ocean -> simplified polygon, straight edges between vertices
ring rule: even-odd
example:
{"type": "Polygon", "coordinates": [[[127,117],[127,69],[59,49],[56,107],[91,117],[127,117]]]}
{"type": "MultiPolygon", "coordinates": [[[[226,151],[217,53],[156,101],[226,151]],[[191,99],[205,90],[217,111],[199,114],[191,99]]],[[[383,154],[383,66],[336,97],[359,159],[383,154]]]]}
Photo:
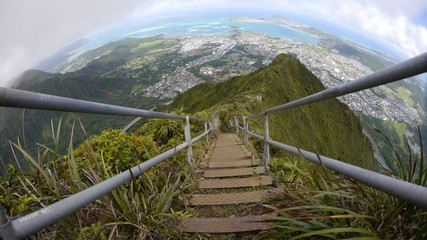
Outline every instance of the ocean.
{"type": "Polygon", "coordinates": [[[163,34],[167,37],[175,37],[209,35],[228,35],[233,33],[236,29],[239,30],[264,33],[273,37],[284,38],[315,44],[319,41],[319,37],[313,34],[299,30],[287,25],[275,23],[257,22],[233,22],[226,19],[232,17],[260,17],[267,18],[277,16],[281,16],[312,27],[335,36],[342,38],[366,48],[371,49],[401,60],[409,57],[397,50],[390,44],[384,41],[335,23],[322,19],[297,13],[275,10],[239,9],[223,9],[214,11],[184,12],[177,14],[175,13],[165,17],[141,19],[126,23],[94,34],[88,37],[90,41],[76,50],[74,56],[79,55],[85,51],[99,47],[113,41],[130,38],[148,37],[163,34]]]}

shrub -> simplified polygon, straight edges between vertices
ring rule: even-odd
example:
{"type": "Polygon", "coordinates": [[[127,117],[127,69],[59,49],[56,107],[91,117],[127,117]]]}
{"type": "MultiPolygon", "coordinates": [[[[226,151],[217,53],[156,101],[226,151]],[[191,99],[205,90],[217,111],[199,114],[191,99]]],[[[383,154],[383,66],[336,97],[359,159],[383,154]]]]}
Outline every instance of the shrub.
{"type": "Polygon", "coordinates": [[[89,140],[80,145],[74,152],[77,162],[82,166],[90,166],[95,167],[95,158],[100,158],[102,157],[107,167],[118,172],[124,171],[137,164],[154,157],[158,153],[156,145],[151,136],[145,136],[134,134],[129,135],[120,130],[107,130],[98,135],[91,136],[89,140]]]}

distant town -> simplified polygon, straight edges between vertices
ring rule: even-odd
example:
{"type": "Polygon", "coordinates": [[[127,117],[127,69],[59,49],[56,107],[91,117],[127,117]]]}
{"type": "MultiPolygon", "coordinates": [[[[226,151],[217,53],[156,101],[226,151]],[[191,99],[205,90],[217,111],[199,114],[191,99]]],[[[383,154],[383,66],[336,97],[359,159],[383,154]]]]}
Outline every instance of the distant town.
{"type": "MultiPolygon", "coordinates": [[[[292,40],[287,38],[279,38],[271,37],[266,34],[242,31],[236,28],[232,34],[224,36],[191,36],[179,38],[159,40],[161,44],[167,42],[166,46],[155,48],[119,67],[103,75],[109,77],[124,77],[134,79],[142,84],[136,86],[132,94],[153,98],[169,100],[181,93],[203,82],[218,82],[225,81],[233,77],[247,74],[267,65],[280,53],[287,53],[298,59],[311,71],[318,77],[327,88],[362,77],[373,72],[369,61],[362,62],[358,55],[342,54],[339,50],[349,48],[370,56],[376,54],[349,43],[344,43],[332,37],[324,36],[320,44],[314,44],[292,40]]],[[[391,120],[396,122],[403,121],[411,125],[420,124],[420,117],[417,109],[398,97],[394,91],[386,86],[379,87],[340,97],[339,100],[345,103],[353,110],[378,119],[391,120]]],[[[106,56],[111,53],[111,49],[101,49],[94,53],[82,55],[58,70],[63,73],[78,70],[93,60],[106,56]]],[[[306,26],[278,17],[269,21],[291,25],[309,31],[315,31],[306,26]]],[[[268,21],[258,18],[233,18],[232,21],[268,21]]]]}
{"type": "MultiPolygon", "coordinates": [[[[364,65],[354,57],[343,56],[336,50],[282,38],[273,38],[263,34],[250,32],[239,31],[231,36],[213,36],[187,37],[182,40],[180,52],[185,60],[187,54],[198,52],[205,52],[202,56],[192,61],[170,73],[163,76],[161,81],[145,89],[143,94],[148,97],[167,98],[172,98],[209,78],[215,81],[220,81],[248,73],[255,70],[260,66],[268,65],[279,53],[292,53],[316,75],[327,88],[359,78],[373,72],[370,68],[364,65]],[[217,61],[224,58],[224,61],[217,61]]],[[[344,96],[338,99],[347,104],[351,109],[382,120],[404,121],[410,124],[417,124],[420,118],[416,109],[407,105],[403,100],[394,97],[386,93],[388,87],[383,86],[344,96]]]]}

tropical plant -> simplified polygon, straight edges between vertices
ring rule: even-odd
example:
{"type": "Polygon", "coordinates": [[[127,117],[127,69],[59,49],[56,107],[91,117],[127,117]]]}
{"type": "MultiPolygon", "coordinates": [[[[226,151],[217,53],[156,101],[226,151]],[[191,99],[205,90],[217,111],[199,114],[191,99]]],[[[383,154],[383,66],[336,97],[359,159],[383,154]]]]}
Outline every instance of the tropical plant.
{"type": "Polygon", "coordinates": [[[95,158],[100,158],[102,155],[107,167],[115,170],[116,173],[126,170],[135,165],[151,158],[157,154],[157,148],[151,136],[147,135],[144,136],[135,134],[128,134],[120,130],[107,130],[98,135],[94,135],[90,137],[90,139],[81,144],[74,152],[76,159],[80,166],[84,166],[89,163],[91,167],[95,167],[95,158]]]}
{"type": "MultiPolygon", "coordinates": [[[[332,239],[353,238],[374,239],[425,239],[427,235],[427,213],[421,209],[382,192],[353,181],[345,177],[334,173],[321,166],[314,165],[303,159],[276,158],[272,159],[271,169],[282,183],[286,185],[287,193],[283,196],[270,200],[267,206],[275,210],[278,215],[270,218],[276,223],[277,228],[263,237],[295,239],[317,237],[332,239]]],[[[419,185],[426,186],[425,180],[427,176],[427,171],[424,167],[424,158],[423,147],[418,155],[411,151],[408,144],[408,154],[394,152],[399,170],[394,173],[390,172],[393,176],[419,185]],[[408,159],[403,160],[400,155],[406,155],[408,159]]],[[[420,142],[423,141],[419,132],[420,142]]],[[[377,131],[385,136],[382,132],[377,131]]]]}
{"type": "MultiPolygon", "coordinates": [[[[127,134],[117,130],[108,130],[97,136],[91,136],[74,151],[73,144],[73,135],[71,135],[67,155],[62,155],[55,150],[40,144],[41,150],[39,155],[35,158],[25,151],[20,142],[11,143],[16,153],[16,163],[22,162],[18,158],[22,158],[27,161],[27,167],[21,170],[19,166],[8,165],[6,175],[0,177],[0,188],[2,192],[0,199],[9,216],[15,217],[29,213],[100,182],[117,174],[119,170],[129,171],[129,167],[145,160],[158,153],[159,148],[153,140],[153,135],[127,134]]],[[[37,237],[45,239],[87,239],[138,238],[159,239],[165,236],[176,236],[180,235],[166,224],[167,220],[166,216],[175,213],[169,213],[172,202],[181,191],[187,188],[187,179],[191,176],[189,167],[182,154],[178,154],[170,159],[154,167],[139,177],[133,177],[131,181],[94,202],[79,210],[74,214],[52,226],[40,232],[37,237]]],[[[59,134],[61,127],[61,121],[56,130],[52,131],[54,143],[60,143],[59,134]]],[[[194,148],[198,149],[204,142],[194,144],[194,148]]],[[[189,214],[180,210],[177,214],[189,214]]],[[[196,154],[205,152],[196,150],[196,154]]]]}
{"type": "Polygon", "coordinates": [[[272,209],[279,215],[271,218],[275,223],[278,228],[266,236],[274,238],[279,238],[295,239],[315,237],[334,239],[352,238],[359,237],[365,239],[380,239],[372,226],[371,222],[376,220],[376,218],[362,211],[363,207],[366,203],[363,198],[358,197],[357,192],[360,186],[340,176],[331,175],[330,173],[318,166],[313,166],[304,159],[298,160],[294,158],[285,160],[281,159],[272,159],[272,170],[287,187],[287,194],[281,198],[276,198],[268,204],[276,206],[272,209]]]}

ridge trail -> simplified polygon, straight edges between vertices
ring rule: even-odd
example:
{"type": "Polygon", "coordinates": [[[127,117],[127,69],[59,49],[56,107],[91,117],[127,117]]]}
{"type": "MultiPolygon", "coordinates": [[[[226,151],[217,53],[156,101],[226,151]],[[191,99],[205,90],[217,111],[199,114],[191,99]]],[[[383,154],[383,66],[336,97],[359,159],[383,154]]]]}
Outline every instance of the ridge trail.
{"type": "Polygon", "coordinates": [[[233,236],[233,239],[252,239],[253,234],[244,232],[262,231],[273,227],[266,216],[274,216],[271,210],[260,205],[260,203],[277,194],[281,193],[284,189],[278,188],[274,176],[265,167],[262,161],[251,154],[247,148],[239,141],[235,135],[218,131],[219,127],[218,122],[214,120],[214,124],[217,136],[216,142],[211,153],[208,153],[200,164],[200,168],[196,172],[200,172],[200,177],[197,181],[198,189],[191,194],[184,195],[184,204],[193,207],[195,213],[193,218],[180,218],[179,230],[183,232],[194,233],[214,233],[218,234],[231,233],[240,233],[233,236]]]}

